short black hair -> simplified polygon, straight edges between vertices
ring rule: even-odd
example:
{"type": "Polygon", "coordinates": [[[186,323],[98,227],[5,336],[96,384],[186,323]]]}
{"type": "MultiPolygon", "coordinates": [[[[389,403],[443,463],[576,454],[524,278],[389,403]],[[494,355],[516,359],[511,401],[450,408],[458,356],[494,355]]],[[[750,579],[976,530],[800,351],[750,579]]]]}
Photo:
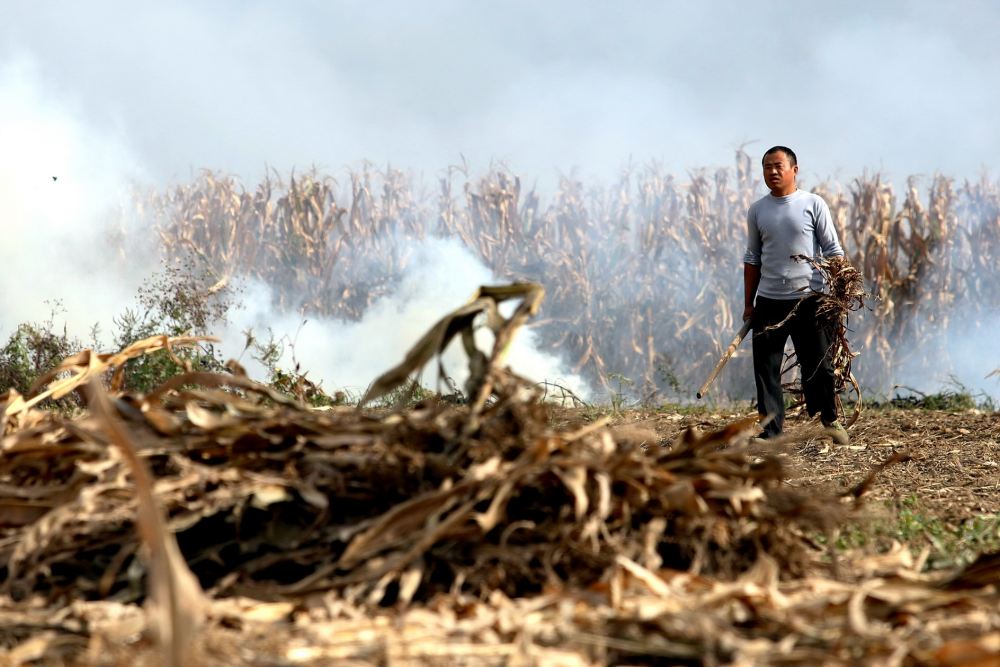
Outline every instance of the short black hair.
{"type": "Polygon", "coordinates": [[[767,150],[762,158],[762,166],[764,160],[767,156],[778,152],[782,152],[786,154],[792,167],[797,165],[797,158],[795,153],[788,147],[778,145],[767,150]]]}

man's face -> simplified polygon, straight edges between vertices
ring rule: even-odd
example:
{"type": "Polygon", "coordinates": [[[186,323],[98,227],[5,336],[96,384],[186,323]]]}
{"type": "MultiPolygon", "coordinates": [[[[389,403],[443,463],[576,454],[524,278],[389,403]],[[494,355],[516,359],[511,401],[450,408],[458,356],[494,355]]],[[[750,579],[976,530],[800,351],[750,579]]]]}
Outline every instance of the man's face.
{"type": "Polygon", "coordinates": [[[763,161],[763,174],[765,183],[772,193],[783,196],[794,192],[798,166],[791,165],[788,156],[782,151],[777,151],[766,156],[763,161]]]}

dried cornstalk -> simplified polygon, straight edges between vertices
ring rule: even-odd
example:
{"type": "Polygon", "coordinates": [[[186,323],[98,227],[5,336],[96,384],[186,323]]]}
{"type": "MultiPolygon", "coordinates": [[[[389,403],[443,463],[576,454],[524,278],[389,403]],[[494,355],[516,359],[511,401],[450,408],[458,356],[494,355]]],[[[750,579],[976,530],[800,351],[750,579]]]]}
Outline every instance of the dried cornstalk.
{"type": "Polygon", "coordinates": [[[847,259],[841,256],[819,258],[797,255],[794,259],[807,263],[822,275],[826,290],[818,294],[819,303],[817,310],[819,325],[825,327],[829,333],[832,347],[830,352],[835,378],[835,392],[840,395],[852,389],[857,399],[853,415],[848,421],[853,424],[862,408],[862,396],[851,369],[853,360],[858,353],[852,352],[847,334],[850,313],[858,311],[865,305],[864,300],[869,296],[865,290],[862,275],[847,259]]]}
{"type": "Polygon", "coordinates": [[[126,428],[115,412],[104,389],[97,378],[92,378],[89,385],[90,408],[103,424],[104,431],[127,463],[135,483],[138,511],[137,526],[147,551],[150,590],[149,611],[154,633],[161,646],[164,667],[187,667],[191,665],[197,629],[204,621],[206,602],[199,583],[184,561],[173,535],[169,530],[154,495],[154,480],[145,464],[138,455],[126,428]]]}
{"type": "MultiPolygon", "coordinates": [[[[300,174],[285,182],[273,175],[251,189],[208,172],[195,181],[166,193],[141,193],[138,206],[155,221],[167,255],[195,254],[216,277],[248,274],[272,286],[277,307],[304,307],[309,314],[358,320],[373,301],[391,292],[409,264],[412,242],[435,234],[457,239],[501,278],[543,284],[548,297],[536,330],[541,343],[596,383],[608,386],[612,377],[627,377],[641,396],[689,395],[708,373],[726,343],[719,333],[736,330],[742,292],[739,270],[743,249],[747,206],[762,192],[749,155],[739,152],[735,170],[694,170],[685,183],[653,166],[623,173],[620,181],[598,189],[566,177],[546,202],[514,175],[499,169],[477,179],[452,168],[436,193],[423,197],[404,174],[390,170],[380,174],[365,167],[342,184],[316,173],[300,174]]],[[[853,320],[855,349],[865,349],[865,385],[887,392],[901,363],[928,370],[947,363],[947,336],[977,329],[987,334],[991,315],[1000,309],[1000,291],[990,259],[1000,254],[1000,184],[984,179],[959,185],[937,176],[920,189],[914,178],[900,195],[876,173],[842,184],[822,184],[814,189],[826,198],[851,265],[859,270],[876,300],[853,320]],[[935,355],[914,351],[936,345],[935,355]]],[[[720,397],[752,396],[749,359],[737,357],[716,388],[720,397]]]]}

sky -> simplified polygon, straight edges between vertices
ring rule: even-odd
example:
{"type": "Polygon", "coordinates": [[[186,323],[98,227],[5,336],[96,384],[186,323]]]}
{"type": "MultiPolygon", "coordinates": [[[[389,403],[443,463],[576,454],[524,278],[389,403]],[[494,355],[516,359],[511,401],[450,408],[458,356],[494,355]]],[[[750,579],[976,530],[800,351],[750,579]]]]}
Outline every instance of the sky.
{"type": "Polygon", "coordinates": [[[659,162],[680,175],[695,167],[731,165],[734,151],[743,144],[753,154],[779,143],[796,149],[804,176],[848,178],[875,168],[894,178],[938,172],[963,178],[995,168],[1000,150],[1000,131],[993,120],[1000,105],[1000,3],[985,0],[881,2],[586,2],[559,0],[544,2],[343,2],[316,0],[252,1],[90,2],[5,0],[0,32],[0,66],[14,66],[48,100],[69,109],[92,128],[117,139],[156,180],[185,180],[204,166],[255,180],[269,164],[283,171],[315,165],[333,172],[364,160],[416,170],[430,177],[463,160],[480,169],[495,160],[542,181],[569,170],[602,178],[631,163],[659,162]]]}
{"type": "MultiPolygon", "coordinates": [[[[236,175],[251,187],[271,167],[280,173],[314,167],[336,176],[365,162],[408,170],[419,180],[432,183],[452,165],[467,164],[473,178],[499,162],[542,191],[566,172],[606,186],[626,167],[656,163],[683,179],[692,169],[732,166],[739,147],[756,156],[777,143],[796,149],[804,186],[828,179],[849,182],[867,169],[897,183],[911,175],[996,176],[1000,153],[1000,41],[1000,3],[985,0],[856,2],[706,2],[454,1],[403,2],[180,0],[149,2],[0,0],[0,204],[4,213],[0,267],[0,341],[18,321],[40,321],[58,311],[82,338],[90,324],[113,321],[155,264],[155,248],[137,247],[113,257],[102,251],[108,211],[125,200],[125,185],[137,181],[158,188],[189,181],[203,168],[236,175]]],[[[479,268],[456,256],[473,281],[483,279],[479,268]]],[[[448,297],[463,300],[477,282],[448,297]]]]}

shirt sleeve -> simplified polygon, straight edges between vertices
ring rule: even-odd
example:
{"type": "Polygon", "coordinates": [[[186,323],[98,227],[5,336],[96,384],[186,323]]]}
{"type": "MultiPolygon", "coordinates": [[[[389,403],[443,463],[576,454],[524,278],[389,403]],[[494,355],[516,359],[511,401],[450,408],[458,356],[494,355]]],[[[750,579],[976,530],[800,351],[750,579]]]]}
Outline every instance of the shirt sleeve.
{"type": "Polygon", "coordinates": [[[840,244],[835,226],[833,224],[831,214],[827,204],[821,197],[817,197],[817,207],[815,227],[815,237],[823,257],[842,256],[845,254],[843,249],[840,244]]]}
{"type": "Polygon", "coordinates": [[[744,263],[759,266],[761,265],[761,252],[762,244],[759,229],[757,223],[755,207],[750,205],[747,214],[747,246],[744,258],[744,263]]]}

